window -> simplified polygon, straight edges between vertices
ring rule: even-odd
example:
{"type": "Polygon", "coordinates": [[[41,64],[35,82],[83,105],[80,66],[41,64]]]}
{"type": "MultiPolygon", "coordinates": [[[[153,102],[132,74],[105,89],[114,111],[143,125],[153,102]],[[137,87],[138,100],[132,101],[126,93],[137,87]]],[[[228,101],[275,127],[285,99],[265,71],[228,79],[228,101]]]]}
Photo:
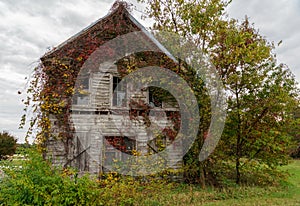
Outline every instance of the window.
{"type": "Polygon", "coordinates": [[[137,149],[136,148],[136,140],[132,139],[128,137],[120,136],[109,136],[105,137],[106,141],[104,142],[105,146],[105,155],[104,164],[107,165],[112,165],[113,161],[116,160],[124,161],[126,160],[126,156],[125,154],[131,155],[133,150],[137,149]]]}
{"type": "Polygon", "coordinates": [[[150,107],[165,108],[178,108],[178,104],[177,101],[172,94],[168,91],[164,89],[157,87],[150,86],[149,89],[149,105],[150,107]]]}
{"type": "Polygon", "coordinates": [[[89,96],[84,94],[78,94],[78,93],[74,95],[73,98],[73,104],[78,105],[89,105],[89,96]]]}
{"type": "Polygon", "coordinates": [[[159,94],[159,88],[153,87],[149,87],[149,105],[152,107],[160,107],[161,109],[162,105],[162,101],[158,94],[159,94]]]}
{"type": "Polygon", "coordinates": [[[126,84],[123,83],[122,85],[118,86],[121,81],[121,78],[113,76],[113,100],[112,105],[115,106],[121,107],[122,106],[126,106],[126,84]]]}
{"type": "Polygon", "coordinates": [[[88,90],[89,88],[89,76],[87,76],[83,78],[81,82],[82,88],[84,90],[88,90]]]}
{"type": "Polygon", "coordinates": [[[89,105],[89,94],[90,80],[89,75],[85,75],[85,76],[79,79],[78,81],[78,85],[76,85],[76,92],[73,97],[73,104],[78,105],[89,105]]]}

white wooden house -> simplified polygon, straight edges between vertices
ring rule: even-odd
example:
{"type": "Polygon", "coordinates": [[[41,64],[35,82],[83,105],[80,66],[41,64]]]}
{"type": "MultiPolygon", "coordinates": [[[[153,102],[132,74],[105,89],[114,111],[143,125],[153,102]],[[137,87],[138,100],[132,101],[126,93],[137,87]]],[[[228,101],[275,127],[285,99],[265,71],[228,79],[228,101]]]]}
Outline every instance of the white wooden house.
{"type": "MultiPolygon", "coordinates": [[[[76,91],[71,100],[72,106],[67,110],[70,115],[69,126],[73,129],[68,131],[72,133],[67,140],[52,137],[47,140],[46,145],[47,150],[46,157],[52,159],[54,165],[71,166],[76,167],[79,171],[97,174],[110,170],[114,161],[125,161],[127,155],[133,155],[134,151],[142,155],[158,153],[160,149],[156,140],[153,136],[156,131],[149,131],[149,127],[145,121],[145,116],[161,128],[176,131],[173,116],[179,113],[178,105],[172,96],[163,100],[156,97],[150,87],[131,94],[129,90],[130,85],[117,87],[124,75],[120,74],[120,70],[134,61],[135,67],[144,67],[151,60],[151,64],[159,62],[162,55],[167,59],[169,67],[176,67],[176,63],[172,57],[167,51],[128,11],[124,3],[116,2],[109,14],[94,23],[49,52],[44,55],[41,59],[44,66],[49,67],[53,65],[54,60],[61,60],[73,68],[79,65],[73,62],[84,57],[85,49],[94,51],[96,47],[100,47],[117,37],[133,32],[138,32],[146,45],[156,50],[156,52],[145,52],[146,56],[140,58],[133,54],[116,61],[105,59],[106,54],[99,58],[96,68],[80,65],[83,69],[77,69],[77,83],[80,82],[80,92],[76,91]],[[144,106],[151,109],[147,111],[142,107],[133,108],[126,99],[144,102],[144,106]],[[126,123],[130,124],[130,127],[134,127],[134,132],[123,130],[122,127],[126,127],[126,123]]],[[[176,142],[169,153],[167,165],[174,169],[180,168],[182,163],[182,146],[176,142]]],[[[61,129],[57,124],[56,116],[51,116],[53,134],[59,134],[61,129]]],[[[165,135],[159,141],[165,145],[172,144],[172,139],[165,135]]],[[[103,53],[118,53],[117,48],[110,48],[103,53]]]]}

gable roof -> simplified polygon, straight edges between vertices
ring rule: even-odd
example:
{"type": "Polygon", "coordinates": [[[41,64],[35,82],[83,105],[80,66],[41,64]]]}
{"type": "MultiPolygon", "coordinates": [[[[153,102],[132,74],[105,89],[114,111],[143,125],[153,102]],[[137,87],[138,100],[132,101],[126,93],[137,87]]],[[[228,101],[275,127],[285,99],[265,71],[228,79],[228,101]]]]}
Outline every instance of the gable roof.
{"type": "Polygon", "coordinates": [[[98,47],[101,45],[113,39],[117,36],[125,35],[131,32],[143,32],[148,40],[160,51],[164,53],[171,59],[176,62],[176,60],[168,51],[164,46],[159,43],[149,31],[133,17],[127,9],[125,2],[116,1],[113,6],[110,12],[105,16],[99,19],[86,28],[79,32],[44,55],[41,59],[43,63],[55,57],[59,57],[61,58],[66,57],[71,58],[75,58],[81,53],[83,49],[95,48],[95,43],[98,47]],[[126,22],[126,24],[122,24],[119,22],[126,22]],[[110,36],[107,34],[115,34],[110,36]]]}

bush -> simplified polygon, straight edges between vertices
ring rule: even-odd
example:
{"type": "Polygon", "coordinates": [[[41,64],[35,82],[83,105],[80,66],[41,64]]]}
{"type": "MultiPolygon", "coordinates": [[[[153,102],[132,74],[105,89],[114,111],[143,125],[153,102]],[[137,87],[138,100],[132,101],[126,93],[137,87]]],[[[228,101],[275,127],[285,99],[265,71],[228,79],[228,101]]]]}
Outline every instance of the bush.
{"type": "Polygon", "coordinates": [[[173,188],[174,184],[154,177],[148,177],[147,182],[143,178],[139,179],[121,175],[114,173],[110,173],[103,175],[101,180],[92,177],[87,175],[79,178],[76,171],[71,168],[65,169],[52,167],[50,162],[43,160],[42,155],[38,153],[35,149],[25,149],[25,159],[20,161],[16,165],[16,161],[3,161],[0,166],[4,168],[5,176],[0,182],[0,205],[138,205],[143,202],[146,196],[157,198],[169,191],[173,188]]]}
{"type": "Polygon", "coordinates": [[[2,167],[5,173],[5,177],[2,179],[0,189],[0,204],[9,205],[86,205],[93,204],[101,205],[97,198],[97,192],[99,193],[96,182],[91,181],[88,177],[77,178],[75,171],[68,169],[63,170],[61,169],[51,167],[49,162],[43,160],[41,155],[34,150],[28,150],[26,155],[27,159],[22,161],[18,166],[12,161],[6,161],[2,163],[2,167]]]}
{"type": "Polygon", "coordinates": [[[65,169],[53,167],[50,162],[43,160],[42,155],[34,149],[25,149],[23,155],[25,158],[21,160],[5,161],[1,161],[0,167],[5,171],[5,178],[0,179],[0,205],[124,205],[128,206],[135,205],[182,205],[186,203],[191,204],[195,200],[202,202],[214,200],[233,199],[241,199],[246,197],[258,196],[271,193],[275,187],[281,189],[277,183],[282,177],[283,173],[271,172],[269,167],[259,168],[262,167],[254,162],[248,167],[245,167],[242,171],[245,177],[241,182],[246,185],[259,185],[264,187],[239,187],[233,182],[234,176],[230,163],[225,161],[223,167],[217,169],[216,178],[224,187],[219,188],[209,187],[205,191],[196,185],[192,185],[173,183],[166,181],[163,174],[159,176],[148,176],[139,178],[128,176],[123,176],[114,172],[104,174],[98,179],[88,176],[78,177],[76,170],[69,168],[65,169]]]}
{"type": "Polygon", "coordinates": [[[0,135],[0,160],[5,158],[8,155],[13,155],[15,153],[16,149],[16,142],[17,140],[13,136],[6,132],[1,132],[0,135]]]}

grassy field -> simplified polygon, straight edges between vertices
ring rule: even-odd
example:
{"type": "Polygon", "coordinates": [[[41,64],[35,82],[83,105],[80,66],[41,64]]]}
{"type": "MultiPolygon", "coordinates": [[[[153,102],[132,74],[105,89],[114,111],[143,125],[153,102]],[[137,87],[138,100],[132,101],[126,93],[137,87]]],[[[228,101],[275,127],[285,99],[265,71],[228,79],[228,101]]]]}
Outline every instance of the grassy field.
{"type": "MultiPolygon", "coordinates": [[[[290,172],[291,176],[290,176],[288,184],[283,188],[269,188],[269,190],[265,190],[261,188],[243,188],[249,193],[244,195],[246,197],[243,197],[243,193],[246,191],[240,193],[240,196],[234,196],[230,199],[215,201],[208,203],[203,204],[212,206],[221,205],[262,205],[260,206],[266,205],[270,206],[271,205],[276,205],[293,206],[300,205],[300,160],[296,160],[298,161],[294,161],[289,165],[283,168],[286,169],[290,172]]],[[[195,204],[189,204],[192,205],[197,205],[195,201],[195,204]]]]}
{"type": "Polygon", "coordinates": [[[168,193],[149,199],[147,197],[141,201],[141,205],[199,205],[218,206],[227,205],[234,206],[238,205],[261,206],[281,205],[288,206],[295,206],[300,205],[300,160],[296,160],[298,161],[294,161],[289,165],[282,168],[289,171],[291,175],[289,178],[288,183],[281,187],[271,187],[267,188],[255,187],[242,187],[228,188],[218,191],[213,189],[209,190],[205,190],[188,188],[180,189],[172,194],[168,193]]]}
{"type": "Polygon", "coordinates": [[[191,186],[184,184],[169,183],[165,181],[156,179],[147,183],[138,181],[133,178],[118,179],[117,176],[108,175],[109,178],[97,182],[89,178],[80,178],[75,181],[67,175],[72,171],[66,170],[54,170],[47,164],[39,158],[33,158],[28,162],[8,162],[19,169],[24,168],[15,173],[15,169],[11,169],[12,178],[7,181],[0,182],[0,205],[40,205],[76,205],[106,205],[141,206],[184,205],[198,205],[219,206],[226,205],[230,206],[245,205],[270,206],[274,205],[295,206],[300,205],[300,160],[296,160],[292,162],[287,166],[283,167],[282,170],[288,170],[290,174],[288,181],[279,186],[252,187],[248,186],[234,186],[222,188],[212,188],[202,189],[196,186],[191,186]],[[24,163],[23,167],[19,166],[24,163]],[[67,204],[66,199],[70,202],[67,204]]]}

